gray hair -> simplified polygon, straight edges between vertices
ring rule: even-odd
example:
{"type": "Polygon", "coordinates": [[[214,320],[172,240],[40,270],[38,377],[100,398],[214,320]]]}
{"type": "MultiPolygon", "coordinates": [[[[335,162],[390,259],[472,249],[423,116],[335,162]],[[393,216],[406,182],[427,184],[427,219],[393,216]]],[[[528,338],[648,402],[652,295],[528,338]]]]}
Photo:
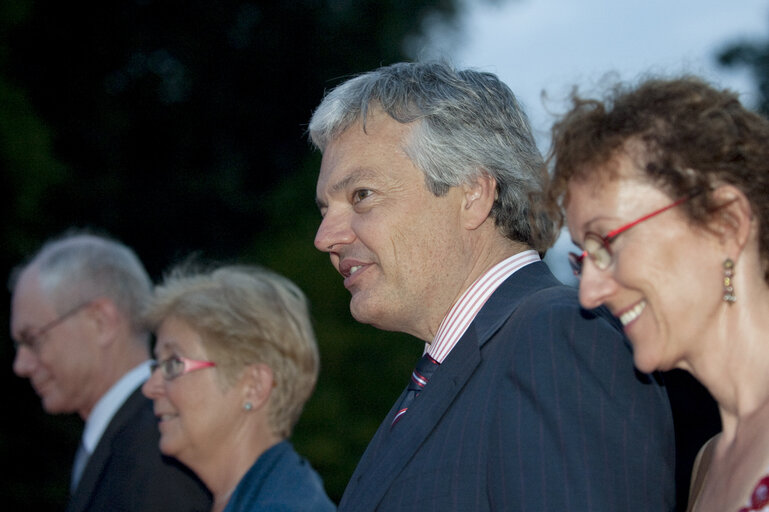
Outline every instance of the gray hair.
{"type": "Polygon", "coordinates": [[[223,387],[232,386],[247,365],[261,362],[272,369],[275,383],[268,413],[269,422],[274,432],[284,438],[289,436],[306,402],[312,394],[319,373],[319,354],[309,312],[309,306],[305,295],[292,281],[262,267],[239,265],[225,266],[209,271],[198,271],[185,262],[172,270],[161,285],[156,288],[155,295],[146,313],[147,322],[154,330],[168,317],[179,318],[199,334],[206,353],[215,361],[220,371],[223,387]]]}
{"type": "Polygon", "coordinates": [[[415,123],[404,145],[405,154],[424,172],[427,188],[437,196],[445,195],[450,187],[472,182],[485,173],[496,179],[497,196],[490,214],[496,225],[507,238],[527,244],[543,252],[552,244],[556,233],[554,223],[546,216],[533,214],[535,204],[541,200],[546,174],[544,162],[535,144],[527,117],[510,89],[493,74],[471,70],[456,70],[442,61],[417,63],[398,63],[365,73],[346,81],[329,92],[313,114],[309,126],[310,141],[322,152],[337,137],[356,122],[360,122],[364,130],[369,109],[380,109],[400,123],[415,123]]]}
{"type": "Polygon", "coordinates": [[[152,290],[151,279],[134,251],[116,240],[103,236],[72,230],[46,242],[27,264],[16,268],[10,276],[9,287],[13,293],[23,270],[33,267],[37,270],[40,285],[43,292],[52,302],[58,312],[62,313],[74,306],[99,298],[109,298],[128,321],[134,333],[138,335],[147,334],[142,318],[143,310],[150,297],[152,290]]]}

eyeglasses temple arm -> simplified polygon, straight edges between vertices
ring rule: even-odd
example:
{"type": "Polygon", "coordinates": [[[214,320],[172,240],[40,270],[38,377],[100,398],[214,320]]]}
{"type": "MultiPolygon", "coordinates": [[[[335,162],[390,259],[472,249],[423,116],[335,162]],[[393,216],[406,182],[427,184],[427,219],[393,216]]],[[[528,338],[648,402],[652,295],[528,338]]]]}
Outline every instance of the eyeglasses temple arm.
{"type": "Polygon", "coordinates": [[[621,233],[644,221],[661,213],[667,210],[677,206],[689,200],[691,196],[687,196],[677,200],[673,203],[652,212],[636,220],[631,223],[609,232],[605,237],[605,241],[609,241],[621,233]]]}

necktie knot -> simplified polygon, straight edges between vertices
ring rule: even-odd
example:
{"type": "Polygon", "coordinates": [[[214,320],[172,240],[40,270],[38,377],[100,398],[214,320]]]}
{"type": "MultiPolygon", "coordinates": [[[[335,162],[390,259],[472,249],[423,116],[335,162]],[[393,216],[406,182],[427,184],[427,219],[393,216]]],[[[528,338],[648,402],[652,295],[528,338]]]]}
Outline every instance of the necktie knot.
{"type": "Polygon", "coordinates": [[[422,390],[429,380],[435,370],[440,364],[427,354],[425,354],[418,362],[412,374],[408,389],[417,392],[417,395],[422,390]]]}
{"type": "Polygon", "coordinates": [[[440,364],[428,354],[424,354],[417,364],[412,373],[407,389],[407,391],[399,408],[392,422],[391,427],[395,425],[405,413],[413,401],[420,393],[432,376],[434,372],[440,364]]]}

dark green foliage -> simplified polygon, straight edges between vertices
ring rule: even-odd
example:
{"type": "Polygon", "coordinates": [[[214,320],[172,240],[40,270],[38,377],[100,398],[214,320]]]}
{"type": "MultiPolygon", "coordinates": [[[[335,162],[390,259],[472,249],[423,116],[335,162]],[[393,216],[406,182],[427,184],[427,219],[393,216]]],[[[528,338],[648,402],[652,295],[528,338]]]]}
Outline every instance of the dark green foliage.
{"type": "Polygon", "coordinates": [[[718,53],[718,62],[725,67],[747,67],[756,81],[759,95],[754,105],[748,105],[765,116],[769,116],[769,39],[761,42],[747,41],[736,42],[727,45],[718,53]]]}
{"type": "MultiPolygon", "coordinates": [[[[197,251],[206,260],[236,260],[269,266],[295,280],[309,295],[322,356],[322,371],[316,392],[297,427],[293,441],[319,470],[333,499],[337,500],[369,438],[407,381],[411,366],[421,352],[421,341],[356,324],[348,312],[349,295],[326,258],[311,244],[320,219],[313,201],[319,159],[305,138],[306,123],[325,90],[350,75],[407,58],[403,49],[406,38],[418,36],[427,17],[451,20],[456,8],[453,0],[407,0],[184,1],[123,0],[93,3],[11,0],[0,3],[0,214],[1,267],[5,275],[46,238],[74,225],[104,230],[135,248],[156,280],[173,263],[197,251]]],[[[0,437],[0,457],[10,471],[0,485],[5,509],[60,510],[66,494],[70,464],[79,433],[79,419],[45,416],[28,384],[11,373],[13,350],[8,336],[0,349],[3,379],[10,406],[0,437]]],[[[8,295],[0,307],[0,322],[8,326],[8,295]]]]}

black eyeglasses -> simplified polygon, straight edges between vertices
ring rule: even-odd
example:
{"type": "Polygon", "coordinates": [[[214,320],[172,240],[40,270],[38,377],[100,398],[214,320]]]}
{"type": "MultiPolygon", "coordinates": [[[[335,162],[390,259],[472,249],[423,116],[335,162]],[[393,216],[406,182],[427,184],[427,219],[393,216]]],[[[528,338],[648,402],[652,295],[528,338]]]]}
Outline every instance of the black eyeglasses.
{"type": "Polygon", "coordinates": [[[180,376],[193,371],[216,366],[214,362],[209,361],[195,360],[176,355],[161,361],[151,361],[150,368],[152,373],[159,368],[164,379],[168,381],[172,380],[180,376]]]}
{"type": "Polygon", "coordinates": [[[18,351],[23,346],[38,355],[42,346],[43,336],[68,319],[74,316],[91,304],[94,300],[91,300],[80,304],[39,328],[33,331],[26,330],[20,333],[18,340],[14,340],[15,349],[18,351]]]}
{"type": "Polygon", "coordinates": [[[584,251],[580,254],[571,252],[567,255],[574,275],[579,276],[581,275],[585,257],[587,256],[599,270],[606,270],[611,264],[613,260],[613,254],[610,245],[619,235],[642,222],[660,214],[689,200],[694,195],[689,195],[678,200],[664,207],[654,211],[616,229],[611,231],[607,235],[601,236],[592,232],[586,232],[583,244],[584,251]]]}

